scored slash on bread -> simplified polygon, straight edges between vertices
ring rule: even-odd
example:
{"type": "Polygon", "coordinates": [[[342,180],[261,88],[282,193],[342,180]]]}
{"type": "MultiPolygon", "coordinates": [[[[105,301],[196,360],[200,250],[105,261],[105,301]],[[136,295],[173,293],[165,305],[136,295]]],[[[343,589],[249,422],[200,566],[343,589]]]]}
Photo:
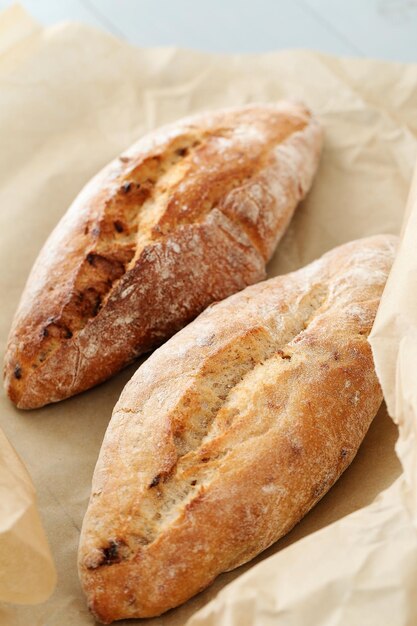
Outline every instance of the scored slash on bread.
{"type": "Polygon", "coordinates": [[[289,531],[330,488],[353,459],[383,398],[375,372],[368,338],[394,255],[397,238],[385,234],[342,245],[299,271],[254,285],[211,307],[151,355],[126,386],[114,410],[94,474],[91,497],[81,533],[79,552],[79,575],[92,613],[106,624],[116,619],[154,616],[175,607],[209,585],[217,575],[245,563],[289,531]]]}
{"type": "Polygon", "coordinates": [[[149,134],[108,166],[86,186],[48,239],[31,272],[12,326],[5,361],[5,386],[12,401],[20,408],[34,408],[69,397],[103,381],[140,355],[169,337],[192,319],[209,304],[264,278],[265,266],[287,226],[297,205],[309,190],[318,163],[322,140],[321,128],[304,106],[286,102],[275,104],[256,104],[190,117],[149,134]]]}

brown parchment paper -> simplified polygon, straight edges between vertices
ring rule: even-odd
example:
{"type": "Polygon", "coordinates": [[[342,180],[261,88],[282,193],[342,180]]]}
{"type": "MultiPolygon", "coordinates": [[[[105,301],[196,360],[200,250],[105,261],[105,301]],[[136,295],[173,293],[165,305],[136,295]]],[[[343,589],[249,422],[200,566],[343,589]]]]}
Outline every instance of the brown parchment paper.
{"type": "Polygon", "coordinates": [[[404,502],[417,526],[417,344],[417,167],[416,167],[409,195],[400,246],[395,263],[388,281],[371,337],[371,341],[378,375],[383,385],[384,393],[390,413],[400,429],[400,437],[397,443],[397,453],[401,460],[404,472],[403,492],[405,496],[404,502]]]}
{"type": "MultiPolygon", "coordinates": [[[[71,23],[43,29],[16,6],[0,16],[0,247],[1,284],[0,349],[4,349],[10,323],[29,269],[46,237],[80,189],[97,170],[147,130],[194,111],[254,101],[291,97],[304,99],[317,113],[326,130],[324,153],[314,187],[296,215],[268,270],[271,275],[297,268],[341,242],[375,233],[400,231],[417,150],[417,66],[335,58],[302,50],[243,56],[212,55],[176,49],[138,49],[91,28],[71,23]]],[[[398,430],[382,406],[354,462],[334,488],[290,534],[250,564],[220,577],[213,586],[180,608],[161,617],[140,622],[154,626],[235,624],[336,625],[340,624],[405,626],[417,619],[415,594],[417,541],[410,511],[404,504],[407,483],[394,450],[398,430]]],[[[37,490],[39,506],[58,569],[58,585],[51,599],[36,608],[7,606],[6,626],[86,626],[94,623],[85,606],[76,575],[76,553],[79,531],[89,494],[91,478],[103,434],[122,387],[136,369],[134,365],[99,387],[59,404],[30,412],[17,411],[2,394],[0,398],[0,424],[28,467],[37,490]]],[[[395,356],[381,326],[383,349],[377,365],[382,381],[395,356]]],[[[400,456],[410,477],[412,454],[400,456]]],[[[405,396],[405,374],[396,392],[405,396]]],[[[413,373],[407,360],[403,363],[410,381],[413,373]]],[[[407,277],[401,268],[397,280],[404,284],[407,277]]],[[[396,321],[399,312],[388,295],[396,321]]]]}
{"type": "Polygon", "coordinates": [[[31,480],[25,468],[3,433],[0,429],[0,602],[29,603],[43,603],[52,593],[56,580],[55,568],[36,506],[34,488],[31,480]]]}

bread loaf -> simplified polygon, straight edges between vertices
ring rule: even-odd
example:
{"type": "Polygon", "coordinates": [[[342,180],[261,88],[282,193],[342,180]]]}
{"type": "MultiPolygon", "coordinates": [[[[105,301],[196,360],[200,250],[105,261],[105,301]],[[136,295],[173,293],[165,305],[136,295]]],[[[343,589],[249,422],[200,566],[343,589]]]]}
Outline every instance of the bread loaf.
{"type": "Polygon", "coordinates": [[[167,338],[192,319],[209,304],[264,278],[265,268],[297,205],[309,189],[318,163],[322,135],[319,125],[303,105],[282,102],[277,104],[253,105],[190,117],[146,136],[92,180],[80,194],[47,241],[32,270],[13,323],[5,361],[5,384],[11,400],[21,408],[33,408],[71,396],[104,380],[141,354],[167,338]]]}
{"type": "Polygon", "coordinates": [[[95,471],[90,502],[83,524],[79,552],[79,574],[92,614],[105,623],[122,618],[154,616],[176,606],[209,585],[217,575],[245,563],[289,531],[328,490],[353,459],[383,398],[367,340],[393,258],[396,239],[390,236],[377,236],[340,246],[299,271],[252,286],[211,307],[151,355],[126,386],[113,412],[95,471]]]}

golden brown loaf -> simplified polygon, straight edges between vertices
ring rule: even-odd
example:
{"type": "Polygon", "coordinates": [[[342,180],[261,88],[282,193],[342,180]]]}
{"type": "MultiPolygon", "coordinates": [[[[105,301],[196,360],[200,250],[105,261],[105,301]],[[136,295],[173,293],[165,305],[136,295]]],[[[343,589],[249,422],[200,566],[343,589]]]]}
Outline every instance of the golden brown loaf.
{"type": "Polygon", "coordinates": [[[91,498],[82,529],[79,553],[79,574],[91,610],[101,621],[157,615],[183,602],[211,583],[218,574],[244,563],[281,537],[324,495],[351,462],[383,398],[373,367],[371,350],[367,340],[393,258],[396,237],[377,236],[343,245],[297,272],[252,286],[207,310],[150,356],[127,384],[115,408],[95,470],[91,498]]]}
{"type": "Polygon", "coordinates": [[[34,266],[24,292],[11,330],[5,364],[5,383],[10,398],[21,408],[33,408],[71,396],[106,379],[136,357],[176,332],[209,304],[264,278],[265,268],[297,205],[309,190],[318,162],[322,139],[319,125],[303,105],[284,102],[277,104],[253,105],[190,117],[146,136],[92,180],[80,194],[47,241],[34,266]]]}

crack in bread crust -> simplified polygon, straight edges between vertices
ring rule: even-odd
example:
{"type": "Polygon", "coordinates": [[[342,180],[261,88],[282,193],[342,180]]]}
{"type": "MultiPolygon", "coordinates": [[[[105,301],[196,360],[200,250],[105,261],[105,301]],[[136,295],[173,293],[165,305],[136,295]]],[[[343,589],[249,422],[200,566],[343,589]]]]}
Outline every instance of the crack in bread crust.
{"type": "MultiPolygon", "coordinates": [[[[153,197],[158,188],[158,184],[172,174],[172,170],[183,160],[191,145],[195,146],[199,143],[194,139],[179,137],[163,157],[159,155],[144,160],[136,167],[116,180],[114,184],[119,190],[105,203],[105,209],[99,220],[86,224],[84,231],[88,251],[79,268],[69,297],[59,315],[47,321],[43,331],[44,338],[40,346],[41,352],[33,366],[38,366],[46,361],[53,351],[59,348],[60,344],[51,337],[51,326],[64,329],[59,336],[63,338],[71,338],[86,326],[89,320],[97,315],[109,298],[123,275],[133,268],[144,245],[140,245],[142,234],[139,229],[145,225],[141,223],[141,213],[148,202],[154,210],[153,197]]],[[[153,220],[157,222],[158,214],[153,210],[153,220]]]]}
{"type": "Polygon", "coordinates": [[[206,360],[203,367],[194,373],[195,379],[169,416],[170,423],[176,455],[171,466],[155,476],[149,485],[150,492],[148,504],[142,499],[140,522],[142,526],[135,529],[135,537],[145,538],[147,544],[153,542],[168,524],[172,522],[181,506],[185,506],[204,488],[214,471],[218,471],[223,457],[227,454],[227,450],[213,456],[208,452],[210,443],[217,437],[221,437],[224,429],[233,427],[233,419],[236,410],[233,405],[229,407],[231,396],[241,388],[249,385],[248,379],[257,368],[267,367],[270,361],[275,361],[281,367],[297,367],[296,363],[289,364],[293,342],[306,330],[325,302],[327,291],[326,285],[315,285],[300,299],[295,323],[291,320],[287,320],[288,327],[277,335],[274,317],[264,320],[264,325],[252,328],[206,360]],[[223,371],[222,379],[218,381],[219,365],[223,371]],[[204,406],[199,405],[198,399],[205,397],[204,406]]]}

